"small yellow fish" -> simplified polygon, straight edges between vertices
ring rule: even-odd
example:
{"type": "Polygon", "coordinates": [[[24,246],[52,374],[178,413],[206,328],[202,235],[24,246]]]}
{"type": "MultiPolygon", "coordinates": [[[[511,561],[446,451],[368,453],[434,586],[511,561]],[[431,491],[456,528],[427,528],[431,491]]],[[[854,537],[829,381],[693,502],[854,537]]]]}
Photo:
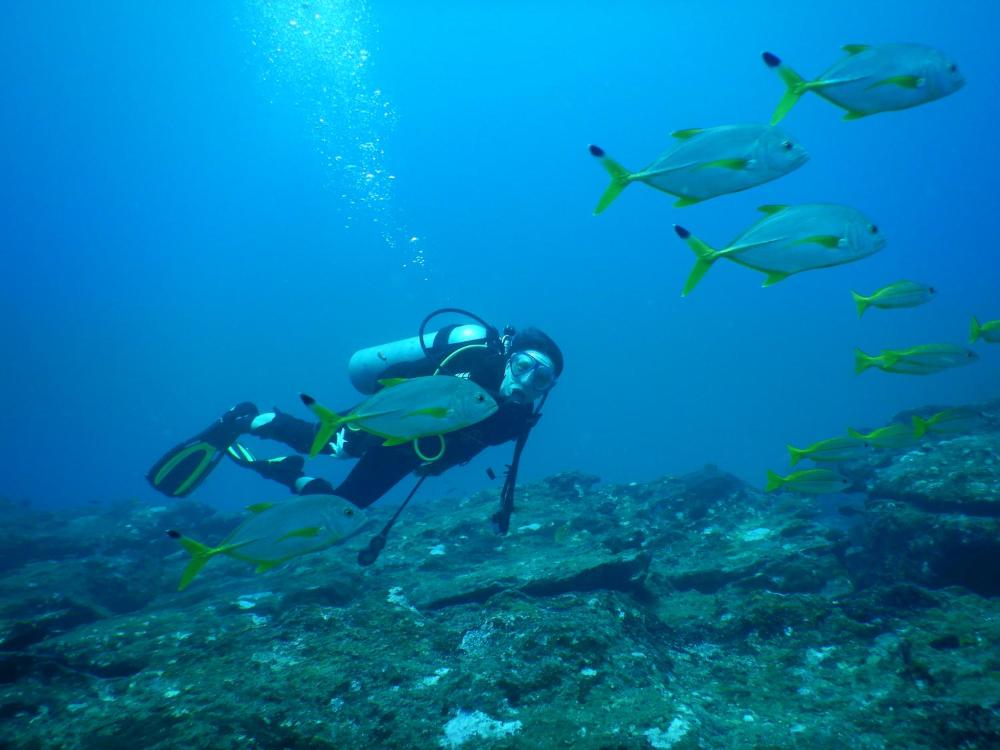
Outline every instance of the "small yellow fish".
{"type": "Polygon", "coordinates": [[[884,309],[911,307],[919,306],[931,300],[935,292],[934,288],[925,284],[906,280],[902,280],[886,286],[866,296],[852,291],[852,295],[856,304],[859,318],[861,317],[869,306],[884,309]]]}
{"type": "Polygon", "coordinates": [[[928,432],[944,434],[958,434],[970,432],[983,424],[984,419],[982,413],[973,409],[960,407],[941,411],[927,418],[923,418],[919,416],[913,416],[912,421],[915,435],[919,437],[928,432]]]}
{"type": "Polygon", "coordinates": [[[874,430],[866,434],[849,427],[847,432],[852,438],[882,449],[892,449],[908,447],[917,443],[919,437],[911,426],[901,423],[894,423],[874,430]]]}
{"type": "Polygon", "coordinates": [[[825,494],[845,491],[850,485],[849,480],[833,471],[826,469],[809,469],[796,472],[783,477],[770,470],[767,473],[767,483],[764,492],[770,492],[780,489],[784,489],[807,494],[825,494]]]}
{"type": "Polygon", "coordinates": [[[970,364],[978,359],[978,355],[967,348],[951,344],[926,344],[899,350],[884,350],[878,355],[869,355],[859,349],[855,349],[855,373],[860,374],[872,366],[887,372],[902,374],[925,375],[935,373],[950,368],[970,364]]]}
{"type": "Polygon", "coordinates": [[[842,462],[857,458],[866,452],[866,447],[864,443],[851,437],[836,437],[817,442],[806,448],[800,449],[791,445],[787,445],[790,457],[790,463],[793,467],[802,459],[807,458],[817,462],[842,462]]]}

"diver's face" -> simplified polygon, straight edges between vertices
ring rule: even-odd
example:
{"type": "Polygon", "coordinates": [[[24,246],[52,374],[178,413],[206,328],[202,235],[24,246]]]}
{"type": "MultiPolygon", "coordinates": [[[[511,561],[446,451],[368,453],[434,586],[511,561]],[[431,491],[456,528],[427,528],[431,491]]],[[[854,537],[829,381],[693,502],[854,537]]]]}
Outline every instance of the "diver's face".
{"type": "Polygon", "coordinates": [[[539,398],[555,385],[555,370],[551,359],[544,354],[535,350],[524,350],[512,354],[506,366],[504,378],[500,387],[501,395],[517,403],[529,403],[539,398]]]}

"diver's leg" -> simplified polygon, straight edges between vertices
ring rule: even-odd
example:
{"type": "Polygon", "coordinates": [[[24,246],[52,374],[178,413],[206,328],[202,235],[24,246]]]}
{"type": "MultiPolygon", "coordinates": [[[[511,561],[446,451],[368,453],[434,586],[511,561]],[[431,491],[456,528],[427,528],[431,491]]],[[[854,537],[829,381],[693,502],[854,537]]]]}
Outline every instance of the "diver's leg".
{"type": "MultiPolygon", "coordinates": [[[[278,441],[288,446],[298,453],[308,454],[318,429],[318,423],[300,419],[279,411],[275,407],[274,411],[259,414],[252,421],[250,434],[259,438],[278,441]]],[[[320,453],[330,453],[329,446],[324,446],[320,453]]]]}
{"type": "MultiPolygon", "coordinates": [[[[250,434],[260,438],[281,442],[301,454],[309,454],[314,440],[320,426],[318,422],[303,420],[282,412],[276,408],[271,412],[260,413],[253,421],[250,434]]],[[[342,427],[336,432],[331,441],[322,447],[318,454],[333,456],[335,458],[356,458],[361,456],[371,447],[380,443],[383,439],[364,432],[342,427]]]]}
{"type": "Polygon", "coordinates": [[[242,459],[235,457],[231,451],[230,456],[234,461],[255,471],[266,479],[271,479],[278,483],[287,487],[289,491],[297,495],[328,495],[333,494],[333,485],[324,479],[310,476],[303,471],[306,461],[302,456],[281,456],[277,458],[266,458],[258,461],[249,456],[242,459]]]}
{"type": "Polygon", "coordinates": [[[360,508],[365,508],[379,499],[402,479],[421,465],[422,461],[414,451],[412,443],[393,446],[374,445],[366,451],[358,463],[333,493],[346,499],[360,508]]]}

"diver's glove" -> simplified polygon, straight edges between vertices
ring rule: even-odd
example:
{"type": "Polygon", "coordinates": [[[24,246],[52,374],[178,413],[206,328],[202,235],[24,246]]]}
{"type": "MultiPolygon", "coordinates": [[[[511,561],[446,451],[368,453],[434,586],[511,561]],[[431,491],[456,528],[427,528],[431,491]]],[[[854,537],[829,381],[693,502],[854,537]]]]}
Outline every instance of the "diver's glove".
{"type": "Polygon", "coordinates": [[[329,442],[330,454],[334,459],[344,459],[352,457],[347,453],[346,444],[346,428],[341,428],[336,434],[334,439],[329,442]]]}

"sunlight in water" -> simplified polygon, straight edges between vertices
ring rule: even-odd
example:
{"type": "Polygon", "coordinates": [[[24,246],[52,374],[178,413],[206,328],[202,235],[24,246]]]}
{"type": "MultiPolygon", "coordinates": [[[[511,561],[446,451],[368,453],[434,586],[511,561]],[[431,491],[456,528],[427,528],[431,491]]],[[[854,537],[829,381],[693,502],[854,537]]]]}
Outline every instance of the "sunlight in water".
{"type": "Polygon", "coordinates": [[[329,191],[338,196],[337,209],[343,216],[345,227],[370,221],[389,247],[405,252],[404,266],[425,266],[422,243],[406,228],[392,199],[395,176],[387,166],[382,137],[395,126],[396,114],[381,90],[370,82],[370,64],[377,52],[375,41],[378,33],[365,0],[321,0],[310,2],[278,0],[271,2],[258,1],[251,5],[247,31],[256,50],[269,97],[290,101],[314,135],[317,150],[327,170],[329,191]]]}

